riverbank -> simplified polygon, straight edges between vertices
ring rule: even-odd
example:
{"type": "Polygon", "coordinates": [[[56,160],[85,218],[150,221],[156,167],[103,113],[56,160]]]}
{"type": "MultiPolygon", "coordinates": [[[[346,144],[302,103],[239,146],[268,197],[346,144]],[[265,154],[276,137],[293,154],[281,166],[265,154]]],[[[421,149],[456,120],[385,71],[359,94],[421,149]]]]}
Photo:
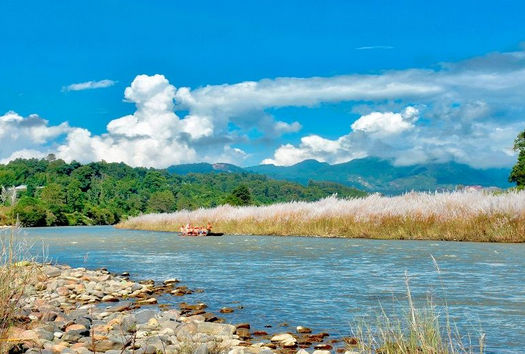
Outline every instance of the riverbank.
{"type": "MultiPolygon", "coordinates": [[[[164,296],[182,297],[193,292],[176,279],[169,279],[159,283],[152,280],[137,282],[130,281],[127,273],[120,275],[110,274],[106,269],[92,270],[56,265],[44,265],[38,269],[19,304],[15,325],[9,329],[7,341],[10,353],[41,353],[82,354],[97,353],[120,354],[135,353],[212,354],[216,353],[245,354],[295,353],[300,348],[312,348],[316,354],[328,354],[327,350],[335,349],[338,340],[332,340],[329,345],[327,333],[313,334],[307,327],[298,327],[294,333],[275,333],[271,335],[262,330],[258,331],[251,329],[249,323],[227,324],[225,319],[206,311],[207,305],[202,303],[192,304],[181,302],[178,309],[171,309],[160,300],[164,296]]],[[[337,351],[342,353],[346,352],[346,343],[342,343],[337,351]]],[[[235,310],[223,307],[220,312],[226,314],[235,310]]]]}
{"type": "Polygon", "coordinates": [[[459,192],[432,194],[428,193],[409,193],[402,196],[388,197],[376,195],[355,199],[339,199],[332,197],[316,202],[298,202],[274,204],[269,206],[234,207],[227,205],[214,208],[191,211],[182,211],[166,214],[147,214],[132,218],[120,223],[115,227],[127,229],[179,232],[181,226],[190,223],[197,225],[205,225],[210,221],[214,226],[214,231],[230,234],[256,235],[303,236],[386,239],[432,240],[486,242],[525,242],[525,191],[517,191],[500,194],[477,192],[459,192]]]}

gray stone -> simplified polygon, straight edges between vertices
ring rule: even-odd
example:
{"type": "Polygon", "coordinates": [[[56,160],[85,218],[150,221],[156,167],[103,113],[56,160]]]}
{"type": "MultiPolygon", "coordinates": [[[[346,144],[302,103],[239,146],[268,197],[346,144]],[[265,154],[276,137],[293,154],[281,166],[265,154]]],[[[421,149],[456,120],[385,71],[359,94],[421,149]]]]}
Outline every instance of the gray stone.
{"type": "Polygon", "coordinates": [[[55,267],[49,266],[45,268],[44,273],[49,277],[57,277],[61,275],[62,273],[62,271],[55,267]]]}
{"type": "Polygon", "coordinates": [[[89,331],[87,330],[72,330],[68,332],[67,332],[62,336],[62,340],[70,343],[79,341],[80,339],[84,337],[89,336],[89,331]]]}
{"type": "Polygon", "coordinates": [[[54,335],[53,332],[50,332],[42,328],[38,328],[34,330],[37,334],[40,339],[45,339],[43,340],[51,341],[54,339],[54,335]]]}
{"type": "Polygon", "coordinates": [[[131,333],[135,332],[137,328],[137,323],[134,316],[132,315],[127,315],[122,318],[122,321],[121,326],[122,330],[126,332],[131,333]]]}
{"type": "Polygon", "coordinates": [[[131,288],[132,292],[134,292],[142,289],[143,287],[143,285],[135,283],[134,283],[131,288]]]}
{"type": "Polygon", "coordinates": [[[235,326],[227,324],[214,323],[208,322],[203,322],[198,324],[197,328],[198,332],[207,334],[212,335],[225,336],[232,337],[235,331],[235,326]]]}
{"type": "Polygon", "coordinates": [[[147,310],[142,310],[137,312],[134,314],[136,322],[136,323],[140,324],[144,324],[148,322],[150,319],[155,317],[158,311],[150,310],[145,309],[147,310]]]}
{"type": "Polygon", "coordinates": [[[208,348],[206,343],[201,343],[194,352],[194,354],[208,354],[208,348]]]}

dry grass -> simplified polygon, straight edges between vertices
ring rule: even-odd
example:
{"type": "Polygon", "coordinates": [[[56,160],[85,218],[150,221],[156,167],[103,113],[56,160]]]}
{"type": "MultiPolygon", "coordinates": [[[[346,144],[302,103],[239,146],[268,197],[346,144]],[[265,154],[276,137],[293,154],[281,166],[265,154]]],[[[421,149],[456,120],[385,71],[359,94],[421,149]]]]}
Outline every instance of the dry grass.
{"type": "MultiPolygon", "coordinates": [[[[36,272],[37,265],[29,255],[30,245],[25,242],[20,236],[21,230],[19,222],[15,221],[9,229],[0,229],[0,353],[8,352],[11,343],[8,339],[8,333],[12,325],[16,323],[18,308],[27,286],[31,283],[36,272]]],[[[2,199],[8,198],[12,210],[16,204],[16,191],[7,196],[5,189],[3,191],[2,199]]],[[[16,220],[15,215],[10,215],[10,220],[16,220]]]]}
{"type": "Polygon", "coordinates": [[[397,311],[393,314],[388,315],[384,309],[374,318],[365,318],[357,323],[354,333],[358,339],[357,344],[353,349],[362,354],[470,354],[478,353],[483,354],[485,335],[480,333],[473,343],[470,334],[462,337],[450,319],[446,302],[442,303],[439,310],[431,297],[423,306],[419,307],[414,303],[407,274],[406,278],[407,300],[406,305],[397,306],[397,311]]]}
{"type": "Polygon", "coordinates": [[[179,231],[181,225],[188,223],[205,225],[209,220],[214,226],[214,231],[232,234],[299,236],[344,237],[390,239],[422,239],[491,242],[525,242],[525,191],[514,191],[498,195],[480,192],[422,193],[409,193],[402,196],[386,197],[376,195],[355,199],[339,199],[331,197],[313,203],[303,202],[282,203],[266,206],[233,207],[225,205],[210,209],[200,209],[193,211],[183,211],[167,214],[151,214],[135,217],[121,223],[116,227],[133,229],[167,231],[179,231]]]}

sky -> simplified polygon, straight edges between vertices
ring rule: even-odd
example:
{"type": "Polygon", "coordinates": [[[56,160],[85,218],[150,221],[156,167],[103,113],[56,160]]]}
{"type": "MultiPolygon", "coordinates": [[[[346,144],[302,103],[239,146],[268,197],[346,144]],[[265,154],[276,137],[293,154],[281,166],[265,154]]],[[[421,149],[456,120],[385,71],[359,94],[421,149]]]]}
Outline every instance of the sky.
{"type": "Polygon", "coordinates": [[[201,162],[227,162],[242,166],[268,163],[285,166],[310,158],[334,164],[371,156],[391,159],[397,166],[453,161],[477,168],[510,167],[517,161],[512,142],[525,125],[525,3],[521,1],[332,1],[141,1],[137,0],[45,1],[0,1],[0,164],[17,158],[44,157],[51,153],[65,160],[123,162],[135,166],[164,168],[174,164],[201,162]]]}

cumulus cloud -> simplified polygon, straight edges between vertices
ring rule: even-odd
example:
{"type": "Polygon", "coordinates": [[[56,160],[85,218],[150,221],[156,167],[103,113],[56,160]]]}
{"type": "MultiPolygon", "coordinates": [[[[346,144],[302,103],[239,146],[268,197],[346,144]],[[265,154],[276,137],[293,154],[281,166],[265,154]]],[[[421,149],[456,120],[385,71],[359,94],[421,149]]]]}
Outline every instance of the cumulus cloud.
{"type": "MultiPolygon", "coordinates": [[[[54,127],[38,116],[21,117],[11,111],[0,120],[0,137],[8,136],[9,146],[2,145],[0,157],[5,159],[22,154],[54,152],[60,157],[84,162],[93,160],[122,161],[132,165],[163,167],[176,163],[203,161],[230,161],[240,164],[250,155],[239,149],[238,143],[249,144],[260,140],[282,142],[271,158],[262,162],[287,165],[311,158],[336,164],[365,156],[391,157],[399,164],[454,160],[478,167],[509,166],[516,160],[510,147],[515,136],[525,125],[525,52],[491,53],[491,54],[456,63],[442,63],[431,69],[413,69],[386,71],[370,75],[357,74],[329,77],[294,78],[286,77],[194,88],[184,87],[176,88],[162,75],[138,75],[124,93],[125,101],[136,105],[134,114],[114,119],[108,124],[106,133],[97,136],[80,127],[71,127],[66,123],[54,127]],[[334,140],[313,134],[303,136],[298,145],[286,144],[286,134],[297,134],[303,128],[300,119],[292,120],[278,110],[284,107],[313,107],[340,102],[358,102],[353,111],[361,116],[354,122],[349,121],[345,134],[334,140]],[[176,112],[188,112],[180,118],[176,112]]],[[[91,82],[68,86],[72,90],[113,84],[109,79],[107,83],[91,82]]]]}
{"type": "Polygon", "coordinates": [[[25,117],[21,116],[15,112],[10,111],[0,117],[0,161],[8,161],[16,158],[27,157],[41,157],[44,153],[38,153],[39,149],[57,138],[70,132],[71,128],[67,123],[63,123],[57,126],[49,126],[49,122],[35,114],[25,117]]]}
{"type": "Polygon", "coordinates": [[[481,168],[508,166],[516,160],[510,145],[517,134],[523,127],[523,123],[514,123],[504,128],[489,122],[478,122],[471,124],[469,133],[465,135],[460,124],[456,128],[456,122],[443,123],[443,121],[434,122],[426,122],[424,127],[416,125],[419,118],[419,110],[409,106],[399,113],[391,112],[374,112],[362,116],[353,124],[349,133],[334,140],[327,139],[314,135],[303,137],[299,145],[284,144],[276,150],[273,158],[266,159],[261,163],[285,166],[295,164],[306,159],[313,159],[330,163],[342,163],[358,158],[374,156],[393,160],[396,165],[410,165],[434,162],[443,162],[454,161],[481,168]]]}
{"type": "Polygon", "coordinates": [[[113,80],[103,79],[105,80],[95,81],[87,81],[87,82],[71,84],[62,88],[63,93],[64,92],[75,91],[79,91],[91,89],[106,88],[114,85],[118,82],[113,80]]]}

